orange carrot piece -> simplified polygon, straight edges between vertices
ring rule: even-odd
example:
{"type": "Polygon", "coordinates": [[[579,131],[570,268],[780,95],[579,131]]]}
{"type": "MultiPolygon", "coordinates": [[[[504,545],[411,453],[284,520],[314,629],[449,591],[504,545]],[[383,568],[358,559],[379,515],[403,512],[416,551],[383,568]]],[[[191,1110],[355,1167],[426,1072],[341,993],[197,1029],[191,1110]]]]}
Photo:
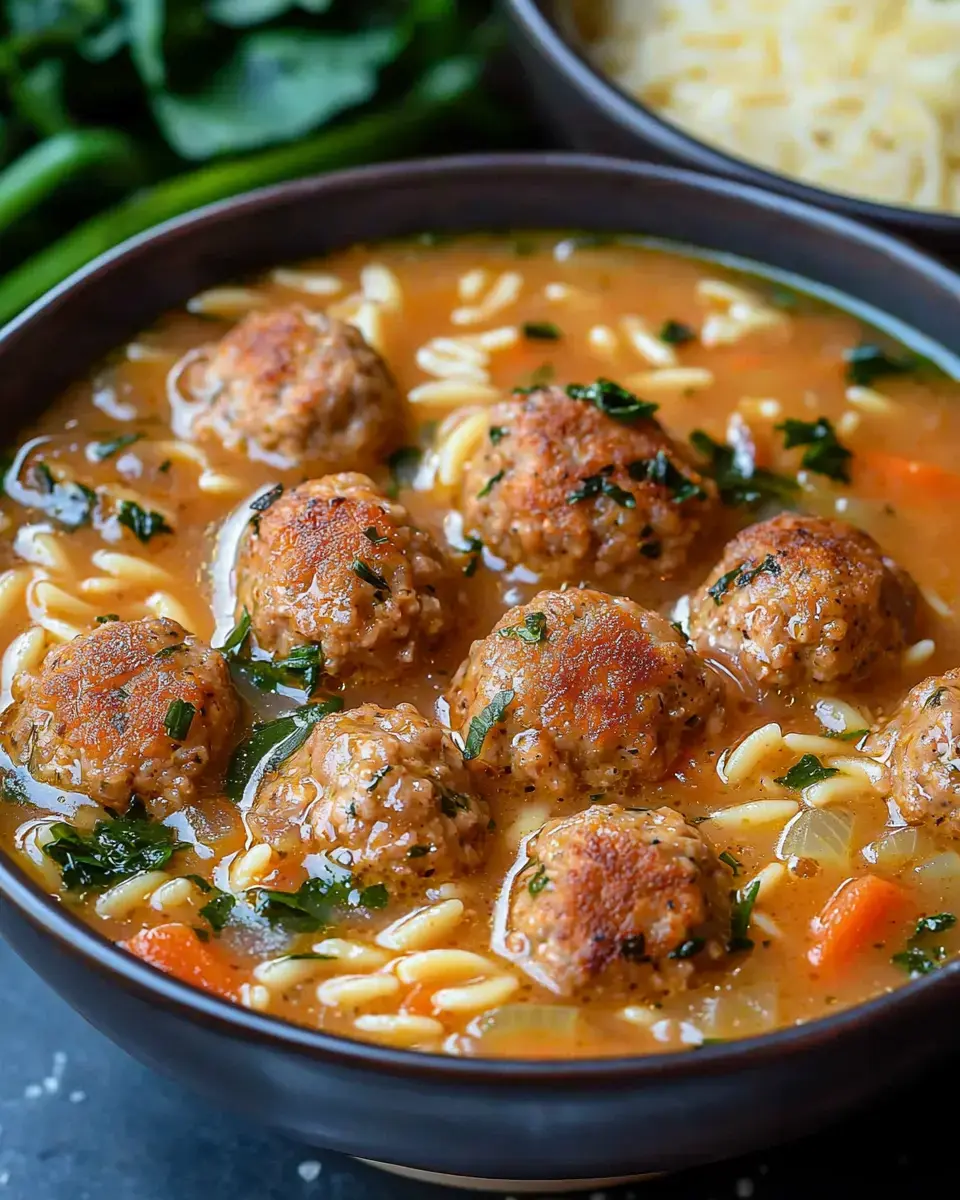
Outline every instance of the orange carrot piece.
{"type": "Polygon", "coordinates": [[[152,966],[179,979],[225,999],[237,1000],[238,986],[234,973],[223,959],[212,949],[203,943],[189,926],[179,923],[168,923],[141,931],[127,941],[120,943],[121,947],[152,966]]]}
{"type": "Polygon", "coordinates": [[[900,912],[905,912],[909,902],[907,893],[896,884],[875,875],[866,875],[846,881],[833,895],[812,923],[813,945],[808,952],[808,960],[813,966],[826,971],[842,970],[867,945],[883,934],[885,926],[900,912]]]}
{"type": "Polygon", "coordinates": [[[948,505],[960,502],[960,475],[937,465],[878,451],[857,451],[853,463],[853,479],[857,490],[868,497],[886,500],[894,505],[948,505]]]}

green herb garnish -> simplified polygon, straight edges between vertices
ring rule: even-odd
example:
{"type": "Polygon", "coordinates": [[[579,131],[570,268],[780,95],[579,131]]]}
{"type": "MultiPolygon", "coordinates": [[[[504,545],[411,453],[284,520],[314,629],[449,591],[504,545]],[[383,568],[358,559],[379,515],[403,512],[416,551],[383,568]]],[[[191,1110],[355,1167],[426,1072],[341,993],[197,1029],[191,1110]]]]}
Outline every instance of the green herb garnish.
{"type": "Polygon", "coordinates": [[[673,959],[688,959],[694,956],[702,950],[706,943],[705,939],[701,937],[694,937],[686,940],[668,954],[668,958],[673,959]]]}
{"type": "Polygon", "coordinates": [[[222,646],[217,648],[222,655],[229,660],[235,657],[242,650],[251,631],[251,618],[247,608],[243,607],[240,618],[227,636],[222,646]]]}
{"type": "Polygon", "coordinates": [[[192,703],[179,699],[174,699],[170,704],[164,719],[164,727],[167,734],[172,740],[183,740],[189,732],[194,717],[196,713],[196,708],[192,703]]]}
{"type": "Polygon", "coordinates": [[[629,961],[640,963],[645,963],[651,961],[646,951],[645,937],[642,933],[627,937],[621,942],[620,949],[621,956],[629,961]]]}
{"type": "Polygon", "coordinates": [[[511,689],[499,690],[480,713],[472,718],[464,744],[463,755],[464,760],[472,760],[479,756],[486,736],[494,726],[502,720],[508,707],[514,700],[516,693],[511,689]]]}
{"type": "Polygon", "coordinates": [[[566,502],[572,504],[601,496],[605,496],[624,508],[631,509],[636,508],[636,498],[631,494],[612,481],[609,477],[614,468],[610,466],[605,468],[598,474],[584,478],[579,487],[567,495],[566,502]]]}
{"type": "Polygon", "coordinates": [[[375,526],[371,526],[363,529],[363,536],[374,545],[380,545],[388,542],[389,538],[379,533],[375,526]]]}
{"type": "Polygon", "coordinates": [[[742,863],[735,858],[730,852],[724,851],[719,854],[719,860],[729,866],[735,878],[738,876],[742,867],[742,863]]]}
{"type": "Polygon", "coordinates": [[[830,421],[822,416],[813,423],[790,418],[775,426],[776,430],[784,433],[784,448],[789,449],[799,446],[806,446],[801,462],[803,467],[839,482],[850,483],[849,460],[853,457],[852,452],[841,444],[830,421]]]}
{"type": "Polygon", "coordinates": [[[44,854],[60,866],[64,888],[73,891],[102,891],[140,872],[160,869],[166,865],[176,851],[187,848],[185,844],[178,841],[174,830],[163,824],[150,820],[140,804],[132,802],[126,815],[99,821],[90,833],[83,833],[67,823],[58,822],[51,826],[52,840],[43,847],[44,854]]]}
{"type": "Polygon", "coordinates": [[[113,438],[89,443],[87,447],[87,456],[94,461],[102,461],[125,449],[144,437],[143,433],[129,433],[119,435],[113,438]]]}
{"type": "Polygon", "coordinates": [[[561,339],[562,335],[560,328],[552,322],[543,321],[541,322],[525,322],[521,327],[523,336],[529,340],[535,340],[556,341],[561,339]]]}
{"type": "Polygon", "coordinates": [[[498,445],[503,438],[508,436],[509,432],[508,428],[504,426],[491,426],[489,430],[489,436],[490,440],[493,445],[498,445]]]}
{"type": "Polygon", "coordinates": [[[658,335],[660,340],[670,345],[682,345],[697,339],[697,333],[692,327],[682,322],[672,319],[668,319],[662,325],[658,335]]]}
{"type": "Polygon", "coordinates": [[[364,561],[358,558],[353,561],[352,569],[357,576],[364,582],[379,590],[389,592],[391,587],[383,576],[372,568],[364,561]]]}
{"type": "Polygon", "coordinates": [[[752,583],[762,574],[768,574],[777,578],[781,573],[780,565],[772,554],[768,554],[756,567],[747,567],[746,563],[741,563],[722,575],[708,590],[708,594],[713,598],[716,605],[720,606],[731,586],[742,588],[752,583]]]}
{"type": "Polygon", "coordinates": [[[829,779],[839,774],[839,768],[825,767],[814,754],[804,754],[797,763],[792,766],[784,776],[775,779],[775,783],[793,790],[801,790],[816,783],[829,779]]]}
{"type": "Polygon", "coordinates": [[[362,888],[355,887],[351,873],[327,860],[323,874],[307,880],[294,893],[263,888],[252,889],[254,910],[273,926],[282,928],[289,933],[314,933],[329,927],[342,914],[351,910],[384,908],[388,900],[387,890],[381,883],[362,888]]]}
{"type": "Polygon", "coordinates": [[[943,946],[924,947],[920,944],[927,935],[945,932],[953,928],[957,922],[956,916],[948,911],[928,916],[921,917],[917,922],[913,933],[908,940],[907,949],[891,956],[891,962],[905,970],[911,977],[915,977],[928,974],[940,968],[948,953],[943,946]]]}
{"type": "Polygon", "coordinates": [[[614,419],[626,422],[631,422],[652,417],[659,407],[656,403],[645,401],[614,382],[601,378],[590,384],[571,384],[566,389],[567,394],[572,398],[590,403],[600,411],[614,419]]]}
{"type": "Polygon", "coordinates": [[[476,498],[482,498],[490,494],[494,486],[504,478],[505,470],[502,469],[489,478],[483,486],[476,494],[476,498]]]}
{"type": "Polygon", "coordinates": [[[406,857],[409,859],[415,859],[426,856],[432,851],[433,847],[429,845],[418,844],[409,849],[406,857]]]}
{"type": "Polygon", "coordinates": [[[841,741],[854,743],[859,741],[870,732],[868,728],[839,731],[828,730],[823,732],[823,736],[841,741]]]}
{"type": "Polygon", "coordinates": [[[38,505],[46,514],[71,531],[90,523],[97,500],[96,492],[85,485],[71,481],[61,481],[56,479],[48,466],[42,459],[31,467],[31,478],[41,498],[38,505]]]}
{"type": "Polygon", "coordinates": [[[98,615],[95,619],[95,624],[102,624],[114,622],[120,620],[119,615],[114,613],[98,615]]]}
{"type": "Polygon", "coordinates": [[[162,648],[154,654],[154,659],[163,660],[186,648],[187,643],[181,641],[162,648]]]}
{"type": "Polygon", "coordinates": [[[653,459],[634,461],[628,465],[627,472],[634,481],[647,481],[663,487],[670,493],[671,502],[679,504],[691,498],[706,499],[706,492],[678,469],[664,451],[660,450],[653,459]]]}
{"type": "Polygon", "coordinates": [[[199,910],[199,915],[208,922],[216,935],[220,934],[228,922],[237,902],[236,897],[218,889],[212,889],[215,893],[212,899],[199,910]]]}
{"type": "Polygon", "coordinates": [[[876,380],[885,376],[904,374],[914,370],[918,364],[917,359],[910,354],[893,354],[873,344],[864,343],[844,351],[843,357],[846,364],[846,378],[849,383],[859,386],[870,387],[876,380]]]}
{"type": "Polygon", "coordinates": [[[526,615],[522,623],[499,630],[499,636],[506,638],[518,639],[529,644],[538,644],[547,640],[547,622],[546,615],[542,612],[535,612],[526,615]]]}
{"type": "Polygon", "coordinates": [[[933,690],[925,699],[922,706],[923,709],[936,708],[941,706],[948,689],[942,686],[933,690]]]}
{"type": "Polygon", "coordinates": [[[538,865],[534,874],[528,882],[528,891],[531,896],[536,896],[548,886],[549,880],[545,866],[542,863],[538,865]]]}
{"type": "Polygon", "coordinates": [[[136,503],[128,500],[121,500],[118,507],[117,516],[118,523],[132,531],[141,542],[148,543],[154,536],[162,534],[171,534],[175,531],[168,525],[163,515],[152,510],[146,510],[136,503]]]}
{"type": "Polygon", "coordinates": [[[376,770],[370,781],[366,786],[366,791],[371,792],[375,790],[380,782],[392,771],[392,765],[384,765],[376,770]]]}
{"type": "Polygon", "coordinates": [[[386,461],[391,474],[391,484],[387,492],[392,498],[396,498],[401,489],[411,487],[415,478],[423,456],[423,452],[419,447],[405,446],[398,449],[389,456],[386,461]]]}
{"type": "Polygon", "coordinates": [[[259,515],[266,511],[282,496],[284,489],[283,485],[278,483],[258,496],[249,504],[249,508],[259,515]]]}
{"type": "Polygon", "coordinates": [[[755,880],[745,888],[736,891],[733,896],[730,924],[730,938],[728,942],[728,951],[732,953],[751,950],[754,944],[748,935],[748,931],[753,911],[760,888],[760,880],[755,880]]]}
{"type": "Polygon", "coordinates": [[[708,461],[705,468],[717,484],[723,503],[729,506],[755,508],[767,504],[791,505],[799,488],[796,481],[744,462],[731,446],[717,442],[700,429],[691,434],[690,441],[696,451],[708,461]]]}
{"type": "Polygon", "coordinates": [[[458,553],[468,556],[468,560],[462,569],[463,575],[469,578],[473,576],[480,565],[484,544],[482,539],[475,535],[466,535],[466,546],[456,548],[458,553]]]}
{"type": "Polygon", "coordinates": [[[256,727],[236,748],[229,763],[225,781],[225,793],[232,802],[239,803],[248,791],[255,795],[264,774],[277,768],[303,745],[315,724],[327,715],[342,710],[343,700],[338,695],[326,700],[303,706],[292,713],[256,727]]]}

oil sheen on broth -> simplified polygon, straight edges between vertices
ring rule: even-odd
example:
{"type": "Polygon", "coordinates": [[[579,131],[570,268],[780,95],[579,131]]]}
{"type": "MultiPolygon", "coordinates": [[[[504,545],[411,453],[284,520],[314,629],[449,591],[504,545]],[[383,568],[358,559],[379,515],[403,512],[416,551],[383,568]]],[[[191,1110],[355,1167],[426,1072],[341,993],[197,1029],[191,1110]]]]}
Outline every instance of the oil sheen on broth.
{"type": "Polygon", "coordinates": [[[780,286],[656,247],[527,235],[360,247],[202,296],[158,322],[50,408],[15,450],[2,508],[3,845],[27,871],[99,931],[160,968],[252,1008],[334,1033],[461,1055],[588,1056],[680,1050],[818,1018],[937,969],[956,947],[953,915],[960,901],[957,687],[945,673],[960,664],[960,565],[950,551],[960,419],[955,386],[943,373],[847,313],[780,286]]]}

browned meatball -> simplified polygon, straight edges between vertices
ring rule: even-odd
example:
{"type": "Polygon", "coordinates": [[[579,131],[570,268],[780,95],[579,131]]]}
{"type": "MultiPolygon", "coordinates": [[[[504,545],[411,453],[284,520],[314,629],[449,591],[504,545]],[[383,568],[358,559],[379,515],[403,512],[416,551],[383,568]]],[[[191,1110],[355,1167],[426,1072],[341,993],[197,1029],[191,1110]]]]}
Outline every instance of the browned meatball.
{"type": "Polygon", "coordinates": [[[531,976],[558,994],[568,995],[604,974],[618,973],[625,982],[638,975],[644,963],[657,963],[668,956],[695,959],[708,935],[720,932],[727,917],[727,887],[732,877],[698,829],[670,809],[644,810],[594,805],[578,815],[548,822],[528,845],[529,860],[515,882],[508,921],[507,948],[531,976]]]}
{"type": "Polygon", "coordinates": [[[911,824],[928,824],[953,837],[960,837],[960,668],[939,676],[929,677],[911,690],[884,728],[869,738],[864,747],[865,753],[885,759],[892,796],[904,819],[911,824]]]}
{"type": "Polygon", "coordinates": [[[586,589],[541,592],[527,604],[507,611],[487,637],[474,643],[451,686],[451,718],[472,751],[477,728],[489,725],[478,760],[562,796],[579,791],[625,793],[644,781],[660,780],[670,772],[684,743],[699,734],[711,717],[720,718],[720,683],[667,620],[628,599],[586,589]]]}
{"type": "Polygon", "coordinates": [[[279,774],[262,787],[249,820],[257,833],[284,850],[306,843],[312,851],[324,851],[362,878],[441,881],[472,870],[483,861],[489,820],[487,804],[476,795],[461,756],[449,736],[406,703],[392,710],[368,704],[324,718],[315,726],[304,746],[283,764],[279,774]]]}
{"type": "Polygon", "coordinates": [[[464,475],[462,505],[466,529],[477,532],[491,551],[511,564],[522,564],[545,578],[576,580],[584,577],[667,576],[681,568],[698,533],[711,524],[718,504],[714,482],[701,476],[655,420],[620,421],[557,388],[548,388],[501,403],[490,411],[491,437],[469,464],[464,475]]]}
{"type": "Polygon", "coordinates": [[[188,362],[180,381],[184,392],[204,406],[193,422],[194,435],[214,434],[224,445],[285,466],[303,462],[343,468],[370,466],[401,441],[403,426],[403,401],[386,365],[355,327],[298,306],[250,313],[217,344],[188,362]]]}
{"type": "Polygon", "coordinates": [[[13,685],[14,702],[4,715],[3,729],[12,760],[25,765],[37,780],[87,795],[104,804],[123,809],[135,794],[157,814],[181,807],[195,798],[197,784],[223,764],[239,714],[239,705],[225,660],[170,619],[149,618],[136,621],[111,621],[49,652],[36,676],[19,675],[13,685]]]}
{"type": "Polygon", "coordinates": [[[750,679],[764,686],[792,687],[811,682],[860,681],[896,663],[913,626],[917,590],[910,577],[885,555],[869,535],[842,521],[797,514],[784,514],[745,529],[729,542],[722,557],[690,602],[690,634],[700,652],[732,659],[750,679]]]}
{"type": "Polygon", "coordinates": [[[327,672],[333,675],[372,674],[380,678],[396,675],[415,661],[422,647],[437,639],[447,620],[440,593],[452,576],[431,536],[413,527],[405,509],[385,497],[367,476],[343,473],[307,482],[285,493],[252,523],[240,548],[236,569],[238,605],[250,611],[253,632],[262,650],[283,655],[300,644],[320,644],[327,672]]]}

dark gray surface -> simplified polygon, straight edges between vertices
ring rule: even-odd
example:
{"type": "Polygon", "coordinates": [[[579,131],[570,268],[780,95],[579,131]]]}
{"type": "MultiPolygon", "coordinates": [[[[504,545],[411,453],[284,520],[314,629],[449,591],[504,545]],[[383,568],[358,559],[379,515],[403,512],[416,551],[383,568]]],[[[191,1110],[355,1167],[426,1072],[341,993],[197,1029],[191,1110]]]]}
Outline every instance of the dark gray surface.
{"type": "MultiPolygon", "coordinates": [[[[220,1112],[133,1062],[75,1015],[2,944],[0,946],[0,1200],[413,1200],[443,1200],[465,1194],[395,1179],[341,1157],[299,1146],[220,1112]]],[[[837,1130],[757,1157],[606,1193],[606,1200],[794,1200],[830,1200],[871,1194],[919,1196],[940,1181],[944,1151],[930,1091],[945,1098],[956,1064],[947,1063],[932,1078],[837,1130]]]]}

